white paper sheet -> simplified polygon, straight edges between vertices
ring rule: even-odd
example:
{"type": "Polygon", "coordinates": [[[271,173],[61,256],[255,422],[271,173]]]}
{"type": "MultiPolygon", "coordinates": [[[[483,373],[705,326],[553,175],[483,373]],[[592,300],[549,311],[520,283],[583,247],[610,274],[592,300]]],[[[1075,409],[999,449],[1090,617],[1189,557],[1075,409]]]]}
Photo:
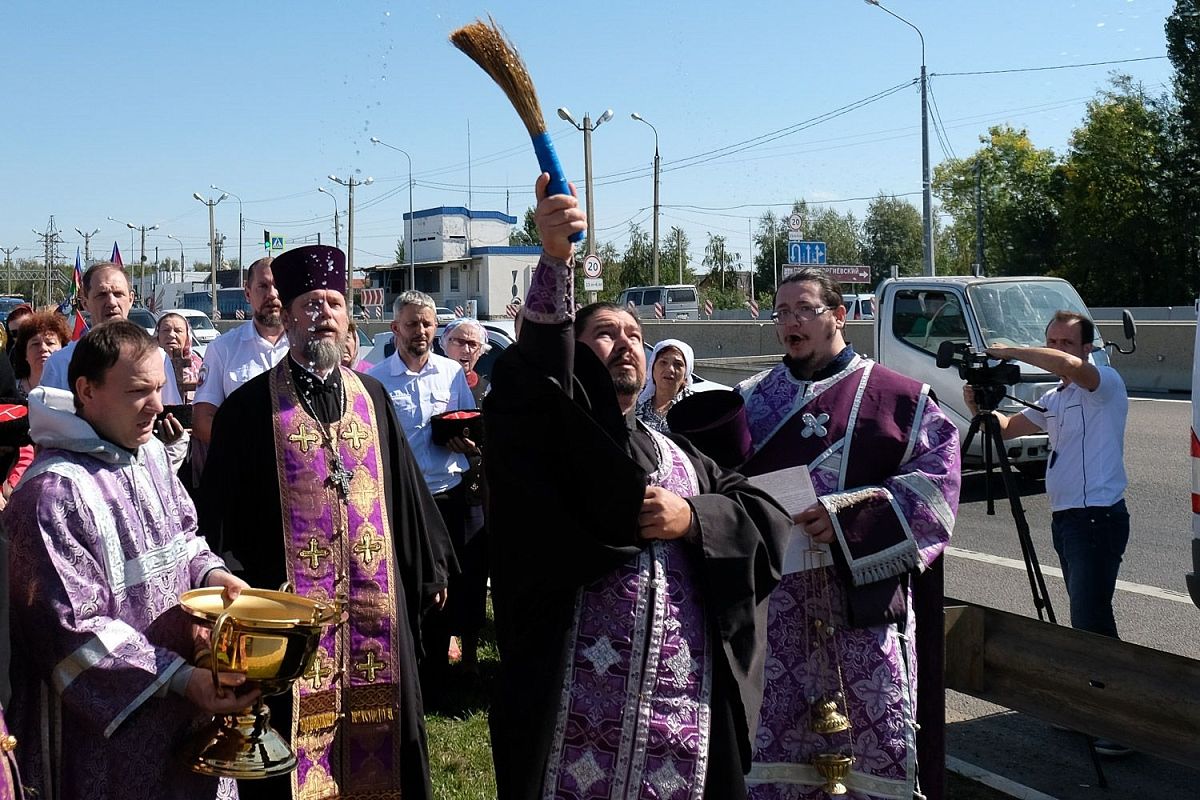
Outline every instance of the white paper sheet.
{"type": "MultiPolygon", "coordinates": [[[[817,502],[817,497],[807,466],[801,465],[751,477],[750,482],[776,499],[790,515],[794,515],[817,502]]],[[[814,543],[810,536],[799,526],[793,526],[792,533],[784,558],[783,574],[789,574],[815,568],[833,565],[829,544],[814,543]]]]}

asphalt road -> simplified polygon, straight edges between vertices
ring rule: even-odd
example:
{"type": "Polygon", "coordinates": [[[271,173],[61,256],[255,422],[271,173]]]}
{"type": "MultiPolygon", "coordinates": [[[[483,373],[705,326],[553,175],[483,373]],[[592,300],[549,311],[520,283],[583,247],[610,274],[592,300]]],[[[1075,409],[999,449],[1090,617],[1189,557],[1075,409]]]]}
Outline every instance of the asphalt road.
{"type": "MultiPolygon", "coordinates": [[[[1131,537],[1119,578],[1133,585],[1117,591],[1114,607],[1122,639],[1200,660],[1200,611],[1187,600],[1183,574],[1191,569],[1191,473],[1188,440],[1191,402],[1155,399],[1132,399],[1126,437],[1127,501],[1131,515],[1131,537]]],[[[1130,797],[1153,791],[1167,797],[1196,796],[1200,772],[1142,755],[1103,760],[1110,789],[1096,789],[1096,777],[1081,736],[1054,730],[1038,720],[951,691],[947,698],[948,754],[1058,798],[1130,797]]],[[[1021,561],[1021,553],[1014,521],[996,477],[997,515],[985,515],[983,473],[968,473],[964,478],[962,500],[946,568],[946,595],[1029,616],[1036,616],[1025,570],[1006,561],[1021,561]]],[[[1060,623],[1070,617],[1063,581],[1051,573],[1059,564],[1050,539],[1050,512],[1041,482],[1022,479],[1019,484],[1032,537],[1060,623]]],[[[1200,719],[1195,729],[1180,735],[1200,736],[1200,719]]]]}

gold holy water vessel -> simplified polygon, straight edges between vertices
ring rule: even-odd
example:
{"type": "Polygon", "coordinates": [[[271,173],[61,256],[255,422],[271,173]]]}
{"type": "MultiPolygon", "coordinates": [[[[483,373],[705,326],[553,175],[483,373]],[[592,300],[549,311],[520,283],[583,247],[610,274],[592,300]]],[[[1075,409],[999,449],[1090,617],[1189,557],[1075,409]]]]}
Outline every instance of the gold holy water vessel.
{"type": "Polygon", "coordinates": [[[297,767],[295,755],[285,738],[269,725],[270,713],[262,698],[289,691],[292,684],[309,669],[325,627],[336,622],[340,615],[335,604],[325,603],[287,592],[245,588],[234,601],[227,601],[220,586],[189,591],[180,596],[181,607],[201,626],[211,627],[212,670],[214,682],[219,686],[219,672],[239,672],[260,686],[263,694],[253,707],[237,714],[216,716],[193,737],[189,754],[189,768],[201,774],[242,779],[260,779],[288,773],[297,767]]]}

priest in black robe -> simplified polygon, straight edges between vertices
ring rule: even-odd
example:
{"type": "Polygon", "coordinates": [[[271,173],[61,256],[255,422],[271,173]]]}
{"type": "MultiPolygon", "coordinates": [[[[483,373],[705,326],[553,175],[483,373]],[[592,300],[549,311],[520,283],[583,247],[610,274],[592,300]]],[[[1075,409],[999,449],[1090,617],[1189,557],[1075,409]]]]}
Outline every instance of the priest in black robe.
{"type": "Polygon", "coordinates": [[[198,503],[201,531],[241,577],[255,587],[277,588],[286,581],[300,594],[347,604],[343,622],[325,633],[312,669],[285,695],[269,698],[273,726],[285,735],[290,731],[301,765],[291,776],[240,782],[242,799],[350,796],[431,798],[426,740],[417,672],[421,615],[443,599],[449,569],[446,533],[385,392],[376,380],[340,367],[341,346],[348,324],[343,253],[331,247],[307,246],[283,253],[273,265],[291,346],[287,359],[232,393],[217,413],[198,503]],[[293,719],[293,699],[300,717],[293,719]]]}
{"type": "Polygon", "coordinates": [[[574,196],[543,196],[548,176],[539,178],[537,220],[544,250],[527,298],[518,343],[497,359],[484,409],[488,446],[485,468],[491,489],[488,517],[492,532],[493,596],[501,669],[490,720],[499,799],[607,797],[742,798],[761,699],[768,595],[778,581],[790,518],[773,500],[682,441],[648,430],[633,414],[646,369],[640,322],[621,307],[599,303],[574,314],[570,235],[586,226],[574,196]]]}

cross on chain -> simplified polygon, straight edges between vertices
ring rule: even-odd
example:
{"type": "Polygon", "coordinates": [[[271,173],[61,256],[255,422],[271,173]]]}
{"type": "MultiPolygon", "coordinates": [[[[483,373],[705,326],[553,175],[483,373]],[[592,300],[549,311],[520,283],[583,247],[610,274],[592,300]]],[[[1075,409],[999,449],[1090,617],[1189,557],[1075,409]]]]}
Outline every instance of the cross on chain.
{"type": "Polygon", "coordinates": [[[375,682],[377,672],[387,669],[388,665],[385,661],[377,661],[374,651],[369,651],[365,661],[355,665],[355,669],[364,674],[369,682],[375,682]]]}
{"type": "Polygon", "coordinates": [[[302,423],[298,425],[296,432],[288,436],[288,440],[294,443],[298,443],[302,453],[307,454],[309,450],[313,445],[317,444],[320,440],[316,433],[312,431],[302,423]]]}
{"type": "Polygon", "coordinates": [[[331,552],[328,548],[318,547],[318,541],[314,536],[309,541],[307,548],[298,552],[298,556],[309,561],[311,569],[315,570],[319,567],[320,561],[323,557],[329,556],[331,552]]]}
{"type": "Polygon", "coordinates": [[[350,491],[351,478],[353,477],[353,473],[345,469],[340,459],[336,453],[331,453],[329,481],[335,486],[342,498],[347,497],[350,491]]]}
{"type": "Polygon", "coordinates": [[[352,447],[356,450],[361,449],[363,441],[369,438],[369,433],[359,425],[358,421],[354,420],[348,428],[341,433],[341,438],[350,442],[352,447]]]}
{"type": "Polygon", "coordinates": [[[353,546],[353,552],[362,557],[364,565],[369,565],[373,559],[374,555],[382,550],[383,544],[381,537],[379,537],[372,531],[367,531],[363,537],[353,546]]]}

